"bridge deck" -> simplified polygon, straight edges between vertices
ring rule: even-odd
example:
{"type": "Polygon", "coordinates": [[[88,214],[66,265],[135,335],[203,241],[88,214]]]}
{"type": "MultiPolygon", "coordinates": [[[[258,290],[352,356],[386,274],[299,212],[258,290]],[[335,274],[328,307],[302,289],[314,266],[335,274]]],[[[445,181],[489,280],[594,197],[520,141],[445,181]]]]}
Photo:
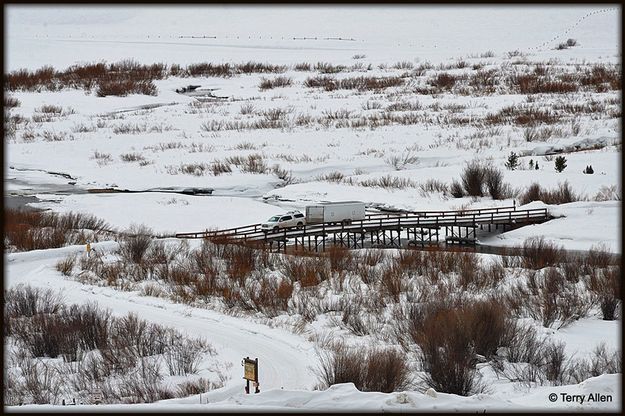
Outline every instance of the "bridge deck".
{"type": "Polygon", "coordinates": [[[300,228],[283,229],[277,232],[266,232],[261,229],[261,223],[221,230],[176,234],[176,238],[221,238],[239,240],[250,242],[256,241],[265,243],[280,242],[285,242],[291,239],[315,238],[315,242],[319,237],[337,236],[341,237],[345,234],[361,235],[363,239],[365,234],[382,233],[387,232],[422,229],[436,230],[446,227],[460,227],[473,228],[485,225],[499,225],[511,227],[547,221],[551,218],[547,209],[533,209],[517,210],[515,206],[456,211],[433,211],[368,214],[364,220],[355,221],[347,225],[342,224],[336,225],[326,223],[318,224],[309,224],[300,228]]]}

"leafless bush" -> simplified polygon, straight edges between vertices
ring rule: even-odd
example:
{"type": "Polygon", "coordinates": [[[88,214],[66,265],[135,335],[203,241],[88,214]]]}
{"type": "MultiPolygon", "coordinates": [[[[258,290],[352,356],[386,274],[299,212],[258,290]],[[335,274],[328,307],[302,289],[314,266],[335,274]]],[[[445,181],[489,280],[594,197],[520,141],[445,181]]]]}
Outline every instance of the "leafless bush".
{"type": "Polygon", "coordinates": [[[546,360],[545,373],[546,379],[557,385],[562,385],[566,383],[565,376],[567,369],[567,357],[565,353],[565,344],[561,341],[556,343],[550,343],[546,345],[546,360]]]}
{"type": "Polygon", "coordinates": [[[620,201],[622,198],[620,190],[618,189],[616,185],[607,186],[603,185],[597,193],[594,198],[595,201],[608,201],[613,200],[620,201]]]}
{"type": "Polygon", "coordinates": [[[267,63],[263,63],[248,61],[249,62],[242,63],[235,66],[236,73],[241,74],[266,73],[282,73],[287,70],[286,66],[280,65],[275,65],[267,63]]]}
{"type": "Polygon", "coordinates": [[[253,143],[249,142],[240,142],[242,143],[238,143],[235,147],[235,149],[240,150],[257,150],[257,148],[253,143]]]}
{"type": "Polygon", "coordinates": [[[483,275],[483,270],[481,266],[480,258],[471,253],[463,253],[457,253],[457,266],[455,266],[458,275],[458,281],[460,286],[465,290],[473,288],[481,289],[488,283],[483,275]]]}
{"type": "Polygon", "coordinates": [[[143,125],[128,123],[124,123],[117,125],[112,128],[113,133],[118,134],[137,134],[145,132],[147,130],[147,126],[145,124],[143,125]]]}
{"type": "Polygon", "coordinates": [[[294,70],[297,71],[310,71],[312,70],[312,66],[311,64],[307,62],[302,62],[304,63],[299,63],[294,66],[294,70]]]}
{"type": "Polygon", "coordinates": [[[368,100],[360,107],[364,110],[373,110],[380,109],[382,108],[382,104],[380,102],[371,100],[368,100]]]}
{"type": "Polygon", "coordinates": [[[404,85],[404,80],[400,77],[368,77],[360,76],[362,77],[344,78],[336,81],[336,89],[356,89],[361,91],[370,90],[377,90],[404,85]]]}
{"type": "Polygon", "coordinates": [[[422,360],[426,374],[422,379],[427,385],[435,389],[436,391],[466,396],[481,389],[476,378],[475,361],[475,349],[472,343],[472,338],[463,323],[462,314],[454,310],[444,308],[430,312],[424,320],[420,331],[416,333],[415,341],[421,348],[422,360]]]}
{"type": "Polygon", "coordinates": [[[507,196],[505,190],[505,185],[503,182],[503,172],[500,170],[490,165],[486,170],[485,177],[485,184],[488,191],[491,196],[494,200],[503,199],[507,196]]]}
{"type": "Polygon", "coordinates": [[[193,341],[186,340],[179,334],[170,332],[168,335],[169,338],[167,342],[168,346],[164,355],[164,359],[170,375],[175,376],[185,376],[191,374],[196,374],[199,370],[200,361],[205,350],[204,344],[200,341],[195,340],[193,341]]]}
{"type": "Polygon", "coordinates": [[[280,165],[276,164],[272,167],[272,172],[278,179],[282,180],[284,185],[286,185],[291,184],[295,182],[295,178],[293,176],[292,171],[287,170],[280,167],[280,165]]]}
{"type": "Polygon", "coordinates": [[[585,359],[571,360],[567,369],[567,375],[569,378],[568,383],[580,383],[588,378],[595,377],[605,374],[613,374],[622,372],[622,358],[618,351],[608,352],[605,343],[600,343],[593,351],[593,356],[589,359],[585,359]]]}
{"type": "Polygon", "coordinates": [[[386,256],[384,251],[375,249],[367,250],[362,253],[362,261],[366,264],[370,266],[374,266],[381,263],[386,256]]]}
{"type": "Polygon", "coordinates": [[[333,353],[321,355],[320,366],[317,371],[321,388],[326,388],[335,384],[351,382],[361,391],[378,391],[387,393],[404,390],[411,384],[410,371],[403,356],[393,349],[385,349],[351,350],[343,344],[335,345],[333,353]]]}
{"type": "Polygon", "coordinates": [[[495,286],[504,279],[506,275],[506,271],[503,265],[499,262],[495,262],[488,265],[482,270],[483,276],[485,283],[490,285],[495,286]]]}
{"type": "MultiPolygon", "coordinates": [[[[203,163],[183,163],[177,168],[181,173],[189,175],[199,176],[203,176],[208,169],[213,167],[203,163]]],[[[168,167],[168,171],[173,174],[175,174],[175,170],[174,167],[168,167]]]]}
{"type": "Polygon", "coordinates": [[[135,162],[145,160],[144,156],[139,153],[125,153],[127,154],[122,154],[120,155],[120,159],[125,162],[135,162]]]}
{"type": "Polygon", "coordinates": [[[300,283],[301,287],[310,287],[315,286],[324,281],[329,279],[331,275],[329,261],[323,257],[310,257],[310,258],[295,256],[284,256],[279,267],[282,273],[292,281],[296,281],[300,283]]]}
{"type": "Polygon", "coordinates": [[[36,113],[37,112],[56,115],[60,115],[63,113],[63,109],[61,106],[49,105],[43,105],[35,110],[36,113]]]}
{"type": "Polygon", "coordinates": [[[93,304],[67,306],[61,303],[53,292],[19,286],[6,292],[5,321],[9,313],[17,325],[11,325],[10,335],[17,343],[21,351],[29,351],[17,362],[22,377],[13,379],[15,386],[25,394],[12,395],[15,399],[44,404],[58,404],[61,391],[72,391],[79,396],[84,390],[103,389],[105,402],[147,402],[174,397],[163,384],[159,368],[161,356],[167,356],[175,373],[189,374],[197,370],[198,354],[215,354],[214,350],[202,340],[187,340],[175,331],[141,321],[134,315],[118,318],[112,318],[109,310],[102,310],[93,304]],[[53,364],[33,359],[33,357],[56,357],[61,355],[67,364],[53,364]]]}
{"type": "Polygon", "coordinates": [[[380,283],[381,282],[383,292],[397,303],[404,288],[403,275],[404,275],[403,270],[399,264],[395,263],[392,263],[386,267],[382,271],[380,283]]]}
{"type": "Polygon", "coordinates": [[[272,79],[262,78],[261,77],[261,81],[259,85],[259,90],[264,90],[271,89],[279,87],[286,87],[292,85],[292,78],[280,76],[272,79]]]}
{"type": "Polygon", "coordinates": [[[547,204],[560,204],[574,202],[580,200],[580,196],[575,193],[567,181],[560,183],[556,189],[550,190],[543,189],[538,183],[534,183],[529,186],[526,191],[521,193],[519,197],[519,203],[523,205],[533,201],[541,201],[547,204]]]}
{"type": "Polygon", "coordinates": [[[90,215],[75,213],[59,214],[47,212],[16,210],[7,208],[4,212],[5,229],[5,243],[21,251],[62,247],[67,244],[84,244],[84,230],[93,230],[94,237],[110,228],[103,220],[90,215]]]}
{"type": "Polygon", "coordinates": [[[523,267],[536,270],[541,269],[545,267],[552,266],[562,263],[564,259],[564,253],[561,247],[544,239],[544,237],[530,237],[523,242],[522,251],[522,257],[523,267]]]}
{"type": "Polygon", "coordinates": [[[591,296],[574,285],[568,283],[566,279],[557,269],[552,267],[544,270],[543,276],[533,271],[528,272],[527,287],[518,284],[510,291],[507,297],[508,306],[519,316],[530,317],[542,323],[545,328],[554,326],[558,329],[568,326],[573,322],[588,315],[589,311],[593,305],[591,296]]]}
{"type": "Polygon", "coordinates": [[[332,91],[336,89],[336,83],[334,77],[322,76],[318,76],[314,77],[309,77],[305,80],[304,85],[309,88],[319,88],[319,87],[323,88],[327,91],[332,91]]]}
{"type": "Polygon", "coordinates": [[[619,267],[612,267],[598,270],[594,270],[590,277],[589,288],[596,296],[603,316],[603,320],[615,320],[618,305],[621,301],[620,294],[620,290],[621,272],[619,267]]]}
{"type": "Polygon", "coordinates": [[[317,179],[321,181],[325,181],[338,183],[342,182],[345,178],[345,176],[342,172],[338,171],[333,171],[319,176],[317,179]]]}
{"type": "Polygon", "coordinates": [[[458,78],[454,75],[447,73],[439,73],[433,78],[428,81],[430,85],[442,90],[451,90],[455,85],[458,78]]]}
{"type": "Polygon", "coordinates": [[[532,363],[537,365],[544,361],[544,349],[545,339],[539,336],[536,330],[531,325],[523,325],[516,322],[512,322],[506,327],[505,336],[505,358],[511,363],[532,363]]]}
{"type": "Polygon", "coordinates": [[[467,163],[461,175],[461,181],[465,192],[470,196],[483,196],[483,189],[488,170],[486,165],[476,159],[467,163]]]}
{"type": "Polygon", "coordinates": [[[12,335],[35,357],[49,357],[53,358],[61,356],[67,361],[76,361],[82,351],[87,351],[97,348],[104,348],[106,344],[107,331],[110,315],[97,309],[96,306],[88,304],[80,307],[74,305],[67,308],[63,306],[54,314],[38,314],[31,317],[16,317],[11,323],[12,335]]]}
{"type": "Polygon", "coordinates": [[[148,249],[152,241],[152,230],[145,226],[141,225],[133,225],[125,231],[122,241],[121,241],[119,250],[122,257],[127,261],[137,264],[141,264],[148,249]]]}
{"type": "Polygon", "coordinates": [[[99,164],[105,164],[109,163],[113,161],[111,154],[106,153],[102,153],[96,150],[93,155],[92,158],[97,160],[99,164]]]}
{"type": "Polygon", "coordinates": [[[328,120],[338,120],[349,119],[351,114],[351,111],[346,109],[339,109],[334,111],[328,110],[324,110],[322,113],[324,118],[328,120]]]}
{"type": "Polygon", "coordinates": [[[360,181],[358,184],[365,187],[379,187],[387,189],[404,189],[409,187],[414,188],[419,186],[409,178],[398,177],[394,177],[390,175],[387,175],[382,177],[360,181]]]}
{"type": "Polygon", "coordinates": [[[114,387],[115,395],[124,403],[150,403],[156,401],[168,399],[175,397],[175,394],[166,387],[161,384],[163,377],[159,370],[160,365],[157,359],[145,357],[138,361],[139,364],[133,372],[127,373],[121,376],[118,384],[114,387]]]}
{"type": "Polygon", "coordinates": [[[214,176],[218,176],[224,173],[231,173],[232,171],[230,164],[217,160],[216,160],[211,163],[210,168],[210,169],[214,176]]]}
{"type": "Polygon", "coordinates": [[[464,307],[463,314],[463,318],[470,334],[473,339],[473,344],[475,352],[488,358],[496,355],[497,349],[506,344],[506,332],[511,320],[509,313],[504,305],[497,299],[494,298],[483,301],[478,301],[471,303],[464,307]]]}
{"type": "Polygon", "coordinates": [[[529,106],[517,105],[503,108],[496,113],[491,113],[487,114],[484,120],[487,125],[492,125],[511,124],[523,127],[533,127],[541,125],[547,125],[557,123],[561,117],[556,113],[551,111],[529,106]]]}
{"type": "Polygon", "coordinates": [[[453,197],[458,198],[464,197],[465,193],[463,187],[458,181],[454,180],[450,186],[450,193],[453,197]]]}
{"type": "Polygon", "coordinates": [[[150,80],[117,79],[109,79],[111,80],[100,81],[96,93],[98,97],[115,96],[126,96],[130,94],[157,95],[157,89],[154,83],[150,80]]]}
{"type": "Polygon", "coordinates": [[[251,173],[261,174],[266,173],[269,169],[262,155],[258,154],[252,154],[247,156],[247,158],[243,159],[243,163],[239,166],[242,172],[251,173]]]}
{"type": "Polygon", "coordinates": [[[338,246],[332,246],[326,250],[327,258],[328,256],[331,271],[340,271],[351,270],[354,264],[354,258],[350,250],[346,248],[338,246]]]}
{"type": "Polygon", "coordinates": [[[45,130],[42,134],[44,141],[51,142],[70,141],[74,140],[74,136],[65,132],[57,132],[53,131],[45,130]]]}
{"type": "Polygon", "coordinates": [[[401,155],[393,155],[386,159],[386,163],[392,167],[396,170],[403,170],[408,165],[415,164],[418,162],[419,158],[410,152],[407,152],[401,155]]]}
{"type": "Polygon", "coordinates": [[[255,269],[257,257],[254,249],[246,246],[245,246],[231,244],[224,247],[223,257],[227,264],[226,269],[227,276],[232,279],[241,283],[242,283],[247,276],[255,269]]]}
{"type": "Polygon", "coordinates": [[[321,73],[327,74],[331,74],[338,73],[346,69],[346,67],[342,65],[333,65],[330,63],[319,62],[315,65],[314,69],[320,72],[321,73]]]}
{"type": "Polygon", "coordinates": [[[5,94],[4,99],[4,107],[7,108],[15,108],[20,106],[21,104],[19,100],[14,97],[5,94]]]}
{"type": "Polygon", "coordinates": [[[26,285],[19,285],[7,290],[4,295],[4,318],[29,317],[44,314],[54,314],[59,312],[63,308],[62,297],[50,289],[44,290],[26,285]]]}
{"type": "Polygon", "coordinates": [[[76,262],[76,257],[72,255],[71,255],[60,261],[56,263],[56,269],[64,275],[66,276],[70,276],[73,270],[74,266],[76,262]]]}
{"type": "Polygon", "coordinates": [[[40,361],[31,361],[22,365],[21,370],[24,377],[22,387],[25,396],[29,398],[29,401],[35,404],[59,404],[60,395],[63,384],[62,379],[63,376],[56,365],[40,361]]]}
{"type": "Polygon", "coordinates": [[[591,376],[597,376],[603,374],[613,374],[622,372],[622,358],[618,351],[614,351],[611,355],[609,352],[605,344],[606,343],[600,343],[593,351],[593,356],[591,360],[590,372],[591,376]]]}
{"type": "Polygon", "coordinates": [[[215,389],[221,387],[220,385],[209,380],[204,378],[198,378],[200,379],[186,381],[182,383],[178,384],[178,390],[177,397],[188,397],[188,396],[201,394],[215,389]]]}
{"type": "Polygon", "coordinates": [[[243,104],[240,108],[240,114],[245,115],[250,115],[255,114],[256,109],[252,103],[245,103],[247,104],[243,104]]]}

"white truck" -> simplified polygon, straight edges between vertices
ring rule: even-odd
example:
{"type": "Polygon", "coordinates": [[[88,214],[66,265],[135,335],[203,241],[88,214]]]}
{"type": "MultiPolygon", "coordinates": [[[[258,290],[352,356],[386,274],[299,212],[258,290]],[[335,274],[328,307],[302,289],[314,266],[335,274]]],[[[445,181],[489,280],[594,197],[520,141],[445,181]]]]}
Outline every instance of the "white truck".
{"type": "Polygon", "coordinates": [[[333,223],[350,224],[352,221],[365,220],[365,206],[364,202],[356,201],[345,201],[343,202],[334,202],[320,203],[313,205],[306,206],[306,224],[333,223]]]}

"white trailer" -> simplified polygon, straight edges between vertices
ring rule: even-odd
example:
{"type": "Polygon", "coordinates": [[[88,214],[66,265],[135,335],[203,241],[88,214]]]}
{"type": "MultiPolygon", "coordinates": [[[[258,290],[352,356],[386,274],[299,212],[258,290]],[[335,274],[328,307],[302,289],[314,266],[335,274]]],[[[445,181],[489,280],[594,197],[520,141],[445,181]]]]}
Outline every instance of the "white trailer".
{"type": "Polygon", "coordinates": [[[356,201],[345,201],[343,202],[330,202],[311,205],[306,207],[306,220],[307,224],[329,223],[339,223],[348,224],[353,221],[364,220],[365,218],[365,206],[364,202],[356,201]]]}

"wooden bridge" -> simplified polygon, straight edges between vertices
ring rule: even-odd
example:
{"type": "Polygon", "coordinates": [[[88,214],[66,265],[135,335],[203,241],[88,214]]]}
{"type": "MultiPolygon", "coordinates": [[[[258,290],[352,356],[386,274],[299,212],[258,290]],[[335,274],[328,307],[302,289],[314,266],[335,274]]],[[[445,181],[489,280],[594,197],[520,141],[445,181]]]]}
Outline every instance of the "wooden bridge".
{"type": "Polygon", "coordinates": [[[331,246],[340,246],[355,249],[369,247],[402,247],[402,242],[414,246],[438,245],[443,235],[445,244],[476,244],[476,229],[501,229],[505,231],[525,225],[545,222],[552,218],[546,208],[538,209],[516,209],[516,206],[455,211],[418,211],[412,212],[367,214],[365,219],[354,221],[349,224],[311,224],[296,228],[281,229],[279,232],[263,231],[260,223],[221,230],[176,234],[176,238],[207,238],[265,246],[274,251],[286,250],[287,245],[296,250],[303,249],[322,251],[331,246]]]}

